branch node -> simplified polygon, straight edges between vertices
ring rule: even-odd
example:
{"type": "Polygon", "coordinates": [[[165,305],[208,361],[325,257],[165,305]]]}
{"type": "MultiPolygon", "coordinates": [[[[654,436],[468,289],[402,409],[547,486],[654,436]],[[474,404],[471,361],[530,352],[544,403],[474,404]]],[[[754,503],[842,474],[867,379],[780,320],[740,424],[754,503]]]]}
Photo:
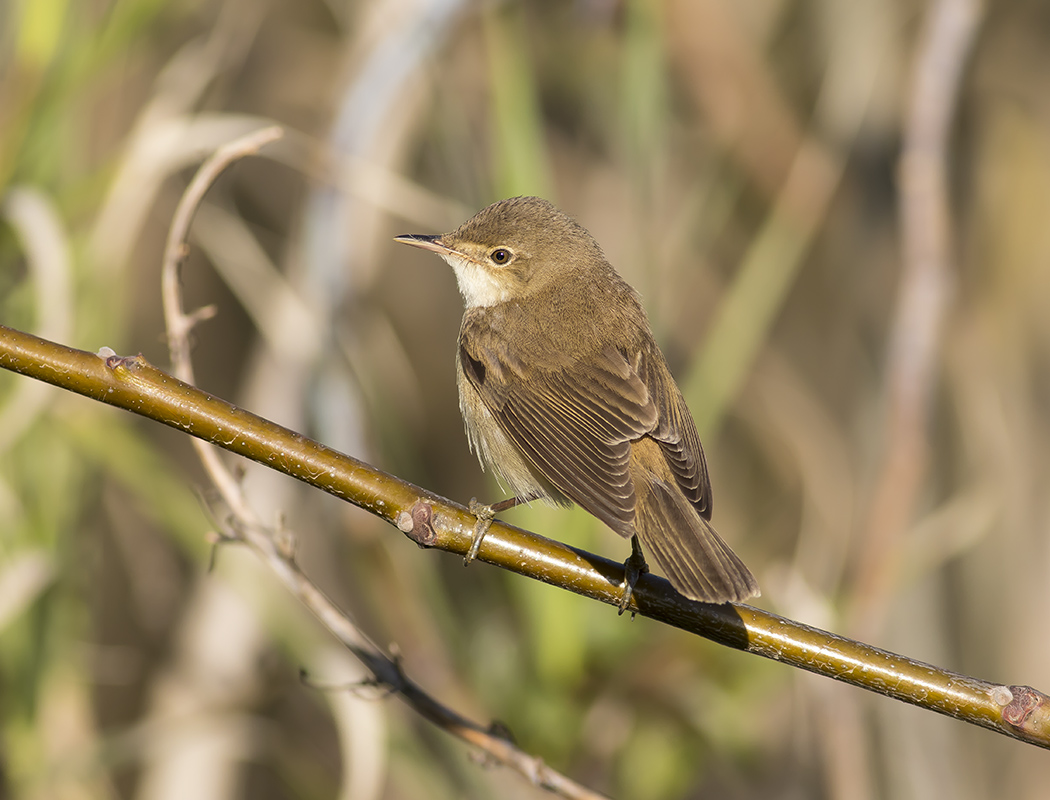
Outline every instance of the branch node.
{"type": "Polygon", "coordinates": [[[423,548],[433,546],[437,540],[437,535],[433,525],[433,509],[430,504],[419,500],[410,508],[411,524],[406,523],[408,529],[403,528],[399,516],[398,527],[411,539],[423,548]]]}
{"type": "Polygon", "coordinates": [[[1013,695],[1012,701],[1003,708],[1003,718],[1005,722],[1015,728],[1023,729],[1028,728],[1031,716],[1041,711],[1044,715],[1050,707],[1050,698],[1029,686],[1019,686],[1013,685],[1007,688],[1013,695]]]}
{"type": "Polygon", "coordinates": [[[205,534],[205,540],[210,546],[208,562],[206,570],[209,574],[214,571],[217,561],[218,550],[223,546],[235,543],[243,542],[243,540],[239,535],[227,533],[217,530],[213,530],[205,534]]]}
{"type": "Polygon", "coordinates": [[[209,304],[198,308],[185,316],[185,322],[187,330],[191,330],[199,323],[217,316],[217,305],[213,304],[209,304]]]}
{"type": "Polygon", "coordinates": [[[493,720],[486,731],[493,736],[516,746],[517,742],[511,730],[506,724],[499,720],[493,720]]]}
{"type": "Polygon", "coordinates": [[[120,378],[126,378],[128,374],[145,362],[141,355],[133,356],[122,356],[115,353],[105,358],[107,368],[113,372],[120,378]]]}
{"type": "Polygon", "coordinates": [[[298,538],[293,530],[285,526],[283,514],[280,514],[273,532],[273,537],[274,543],[280,555],[285,559],[291,562],[295,561],[298,538]]]}
{"type": "Polygon", "coordinates": [[[356,681],[343,683],[325,683],[314,680],[304,668],[300,668],[299,673],[300,682],[309,688],[324,692],[340,692],[345,691],[360,699],[373,700],[382,700],[394,694],[398,690],[375,676],[356,681]],[[377,690],[370,694],[364,690],[377,690]]]}

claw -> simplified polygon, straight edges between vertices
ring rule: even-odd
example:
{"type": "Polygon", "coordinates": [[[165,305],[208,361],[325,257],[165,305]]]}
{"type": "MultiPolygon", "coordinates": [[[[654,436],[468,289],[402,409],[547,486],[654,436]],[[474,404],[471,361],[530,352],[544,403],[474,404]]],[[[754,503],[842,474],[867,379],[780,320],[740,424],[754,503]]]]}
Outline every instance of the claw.
{"type": "Polygon", "coordinates": [[[469,565],[476,557],[483,539],[498,511],[494,506],[482,504],[475,498],[471,498],[467,508],[476,518],[476,522],[473,528],[471,546],[464,559],[464,566],[469,565]]]}
{"type": "MultiPolygon", "coordinates": [[[[622,615],[630,605],[635,585],[641,576],[649,571],[637,537],[632,537],[632,554],[624,563],[625,572],[624,585],[624,590],[619,604],[618,615],[622,615]]],[[[633,618],[636,611],[632,611],[633,618]]]]}
{"type": "Polygon", "coordinates": [[[472,532],[472,541],[470,549],[466,555],[464,564],[467,565],[476,558],[482,541],[497,514],[521,504],[537,499],[542,495],[531,494],[521,497],[516,496],[490,505],[481,504],[476,498],[471,498],[467,508],[477,519],[472,532]]]}

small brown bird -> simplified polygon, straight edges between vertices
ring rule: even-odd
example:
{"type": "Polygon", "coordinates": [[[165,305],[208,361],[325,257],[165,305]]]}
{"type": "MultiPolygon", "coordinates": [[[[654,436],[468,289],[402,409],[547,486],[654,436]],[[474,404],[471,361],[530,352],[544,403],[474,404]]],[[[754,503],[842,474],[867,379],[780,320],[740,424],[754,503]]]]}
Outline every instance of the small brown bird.
{"type": "Polygon", "coordinates": [[[711,526],[711,486],[695,423],[657,345],[635,291],[615,271],[590,233],[541,197],[515,197],[488,206],[453,232],[438,236],[402,235],[396,241],[435,252],[453,267],[466,306],[457,350],[457,373],[461,410],[470,444],[483,466],[491,466],[517,497],[492,507],[471,506],[480,518],[470,556],[475,554],[494,511],[537,498],[567,505],[575,502],[623,536],[632,538],[633,550],[621,609],[627,606],[634,581],[645,568],[643,551],[681,594],[696,600],[717,603],[744,600],[759,593],[756,579],[711,526]]]}

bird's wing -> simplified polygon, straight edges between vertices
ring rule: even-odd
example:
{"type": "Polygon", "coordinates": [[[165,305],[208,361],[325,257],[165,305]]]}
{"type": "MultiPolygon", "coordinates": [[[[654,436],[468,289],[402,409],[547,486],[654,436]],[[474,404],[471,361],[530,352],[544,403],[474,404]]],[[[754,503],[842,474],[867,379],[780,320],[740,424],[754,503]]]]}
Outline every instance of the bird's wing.
{"type": "Polygon", "coordinates": [[[585,364],[563,365],[555,354],[550,364],[531,369],[526,380],[509,356],[482,348],[460,346],[463,371],[499,425],[539,474],[559,491],[623,535],[631,535],[637,500],[629,469],[631,442],[647,435],[658,441],[674,477],[691,504],[704,516],[710,515],[710,489],[703,455],[692,418],[659,352],[628,354],[610,347],[585,364]]]}
{"type": "Polygon", "coordinates": [[[658,352],[648,357],[639,357],[638,370],[647,387],[658,412],[658,425],[650,434],[661,446],[661,450],[673,473],[679,488],[701,516],[709,520],[712,512],[712,493],[706,462],[695,423],[682,395],[663,358],[658,352]]]}

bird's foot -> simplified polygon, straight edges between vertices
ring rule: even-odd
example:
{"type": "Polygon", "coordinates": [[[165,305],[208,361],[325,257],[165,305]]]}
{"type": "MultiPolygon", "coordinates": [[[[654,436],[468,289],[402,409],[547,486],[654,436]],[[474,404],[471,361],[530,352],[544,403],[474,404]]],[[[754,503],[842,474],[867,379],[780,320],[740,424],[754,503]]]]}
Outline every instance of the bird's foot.
{"type": "Polygon", "coordinates": [[[468,565],[476,558],[482,541],[498,511],[496,506],[501,504],[490,505],[482,504],[475,498],[471,498],[467,508],[477,519],[472,531],[471,545],[464,559],[464,566],[468,565]]]}
{"type": "MultiPolygon", "coordinates": [[[[631,602],[635,585],[642,575],[650,571],[636,537],[632,537],[632,554],[624,563],[625,572],[624,583],[624,590],[619,604],[618,615],[622,615],[628,608],[631,602]]],[[[633,619],[635,611],[631,611],[633,619]]]]}
{"type": "Polygon", "coordinates": [[[523,503],[531,501],[534,497],[529,495],[523,499],[515,496],[491,505],[482,504],[475,498],[471,498],[467,508],[477,519],[473,529],[471,546],[465,557],[464,565],[467,565],[476,558],[482,541],[497,514],[523,503]]]}

